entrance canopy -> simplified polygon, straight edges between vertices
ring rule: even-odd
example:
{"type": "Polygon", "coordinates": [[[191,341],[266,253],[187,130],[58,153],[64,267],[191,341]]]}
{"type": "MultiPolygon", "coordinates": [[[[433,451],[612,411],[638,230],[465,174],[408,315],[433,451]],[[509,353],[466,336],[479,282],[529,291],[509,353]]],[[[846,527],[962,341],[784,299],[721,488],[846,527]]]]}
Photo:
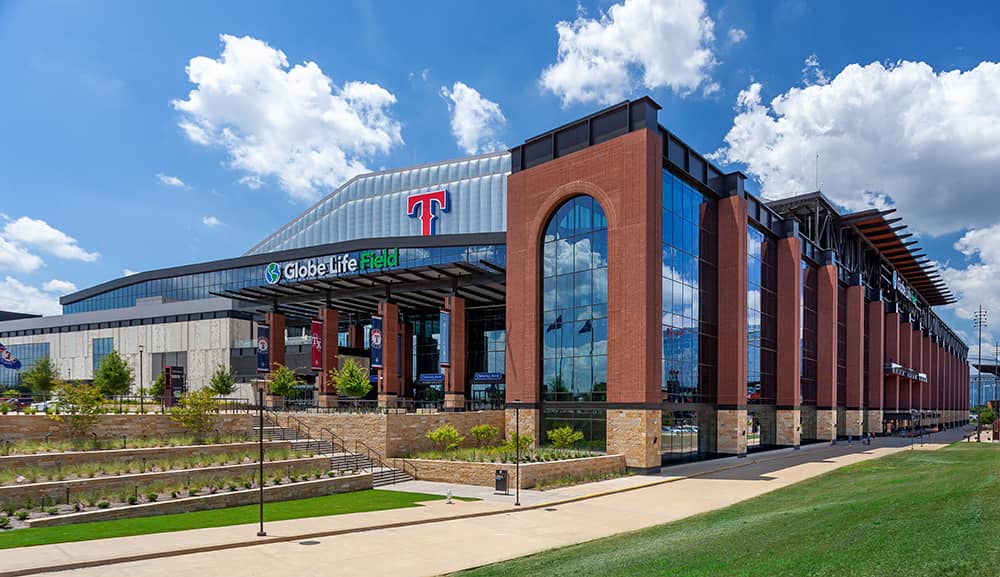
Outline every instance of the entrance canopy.
{"type": "Polygon", "coordinates": [[[216,296],[233,299],[258,305],[264,310],[278,309],[290,317],[317,318],[319,308],[325,307],[344,312],[353,312],[367,315],[376,313],[378,302],[390,299],[403,308],[420,309],[436,309],[441,307],[446,296],[454,294],[465,298],[469,307],[500,305],[505,302],[506,271],[502,266],[483,260],[473,263],[462,261],[443,264],[434,264],[401,269],[385,270],[276,284],[271,284],[212,293],[216,296]]]}

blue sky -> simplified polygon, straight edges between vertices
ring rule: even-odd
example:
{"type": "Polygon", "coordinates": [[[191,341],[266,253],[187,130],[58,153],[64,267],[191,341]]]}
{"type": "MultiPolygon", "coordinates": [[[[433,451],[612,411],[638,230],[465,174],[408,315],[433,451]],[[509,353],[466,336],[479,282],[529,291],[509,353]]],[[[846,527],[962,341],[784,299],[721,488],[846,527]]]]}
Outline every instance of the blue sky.
{"type": "Polygon", "coordinates": [[[1000,265],[1000,229],[993,226],[1000,204],[991,194],[1000,172],[1000,124],[997,6],[985,2],[954,10],[932,2],[722,2],[691,0],[604,2],[254,2],[64,2],[0,0],[0,49],[4,81],[0,97],[0,175],[1,221],[0,307],[51,311],[52,301],[71,284],[81,289],[135,271],[236,256],[303,210],[354,168],[380,169],[449,158],[520,142],[525,138],[603,107],[611,97],[651,95],[663,106],[659,121],[704,153],[718,152],[718,162],[754,177],[753,189],[775,197],[814,188],[815,154],[820,154],[822,189],[850,208],[892,204],[917,230],[929,255],[940,262],[961,303],[941,312],[957,329],[972,333],[967,314],[980,300],[1000,310],[1000,293],[991,286],[1000,265]],[[337,139],[295,125],[300,107],[290,98],[261,102],[245,91],[263,78],[284,90],[289,69],[312,61],[311,79],[331,79],[334,111],[346,98],[365,124],[355,132],[330,122],[337,139]],[[234,56],[282,51],[289,66],[246,64],[206,68],[199,84],[186,69],[195,57],[220,61],[228,47],[234,56]],[[345,151],[344,168],[285,158],[300,139],[324,152],[345,151]],[[220,131],[229,122],[241,136],[236,145],[220,131]],[[277,151],[283,162],[253,157],[277,151]],[[189,104],[191,90],[199,90],[203,103],[189,104]],[[198,138],[189,127],[219,131],[198,138]],[[235,82],[243,96],[226,93],[235,82]]]}

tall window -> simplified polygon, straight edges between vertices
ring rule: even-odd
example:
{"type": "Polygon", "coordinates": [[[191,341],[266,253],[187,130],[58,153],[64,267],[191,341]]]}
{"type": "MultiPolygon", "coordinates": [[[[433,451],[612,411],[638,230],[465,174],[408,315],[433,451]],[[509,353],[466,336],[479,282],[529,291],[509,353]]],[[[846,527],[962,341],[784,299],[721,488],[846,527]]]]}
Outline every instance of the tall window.
{"type": "Polygon", "coordinates": [[[113,349],[113,338],[99,338],[93,339],[93,353],[92,357],[93,361],[93,370],[96,371],[102,361],[113,349]]]}
{"type": "Polygon", "coordinates": [[[751,404],[774,404],[776,400],[776,314],[777,298],[775,290],[777,280],[775,263],[777,258],[775,242],[762,232],[752,227],[748,227],[748,268],[747,323],[748,327],[747,342],[747,402],[751,404]]]}
{"type": "Polygon", "coordinates": [[[542,398],[547,401],[605,401],[607,397],[607,334],[608,240],[606,216],[599,203],[589,196],[576,196],[560,206],[546,228],[543,250],[543,294],[542,319],[543,347],[542,398]]]}
{"type": "Polygon", "coordinates": [[[817,308],[818,290],[816,269],[803,260],[802,265],[802,289],[801,342],[801,396],[803,405],[815,405],[817,394],[817,308]]]}

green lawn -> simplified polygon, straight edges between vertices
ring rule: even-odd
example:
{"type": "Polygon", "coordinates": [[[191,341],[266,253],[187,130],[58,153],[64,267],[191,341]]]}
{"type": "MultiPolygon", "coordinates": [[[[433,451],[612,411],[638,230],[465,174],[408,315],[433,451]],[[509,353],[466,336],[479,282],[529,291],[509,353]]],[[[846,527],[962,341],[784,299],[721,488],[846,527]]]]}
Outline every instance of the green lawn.
{"type": "Polygon", "coordinates": [[[1000,575],[1000,447],[994,445],[958,444],[938,451],[909,451],[848,467],[724,509],[641,531],[571,546],[462,573],[463,577],[544,575],[553,576],[796,576],[991,576],[1000,575]]]}
{"type": "MultiPolygon", "coordinates": [[[[131,519],[95,522],[64,526],[19,529],[0,532],[0,549],[96,539],[253,523],[258,522],[258,505],[131,519]]],[[[445,498],[437,495],[381,490],[368,490],[299,500],[270,503],[265,503],[265,521],[272,521],[411,507],[422,501],[439,500],[445,498]]]]}

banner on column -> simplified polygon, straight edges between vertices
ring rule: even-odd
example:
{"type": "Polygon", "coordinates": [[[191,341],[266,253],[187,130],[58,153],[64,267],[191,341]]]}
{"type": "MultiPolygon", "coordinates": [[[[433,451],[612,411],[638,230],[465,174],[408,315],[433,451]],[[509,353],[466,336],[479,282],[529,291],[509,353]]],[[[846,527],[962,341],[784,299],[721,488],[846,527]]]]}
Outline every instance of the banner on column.
{"type": "Polygon", "coordinates": [[[270,372],[269,336],[269,325],[258,325],[257,330],[257,372],[270,372]]]}
{"type": "Polygon", "coordinates": [[[313,320],[311,323],[311,366],[313,370],[323,371],[323,344],[322,340],[323,322],[319,320],[313,320]]]}
{"type": "Polygon", "coordinates": [[[371,320],[371,328],[369,341],[371,358],[370,365],[372,369],[379,369],[383,368],[383,337],[382,322],[383,320],[381,316],[373,316],[371,320]]]}
{"type": "Polygon", "coordinates": [[[439,363],[441,367],[450,367],[450,312],[446,310],[440,310],[440,317],[439,342],[439,363]]]}

